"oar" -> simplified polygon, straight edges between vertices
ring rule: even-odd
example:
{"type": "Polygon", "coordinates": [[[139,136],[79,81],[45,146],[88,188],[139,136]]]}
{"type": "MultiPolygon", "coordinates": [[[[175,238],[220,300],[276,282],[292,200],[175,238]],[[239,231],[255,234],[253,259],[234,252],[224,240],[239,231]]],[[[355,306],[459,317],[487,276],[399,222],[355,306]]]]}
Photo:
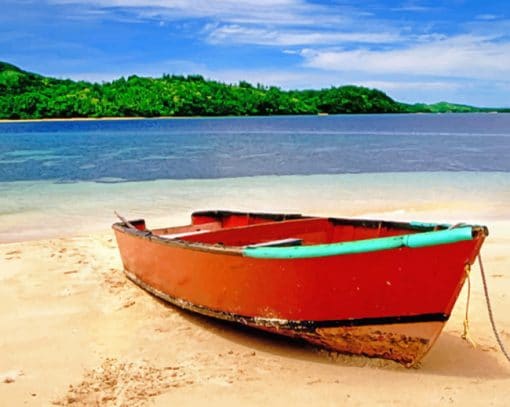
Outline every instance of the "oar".
{"type": "Polygon", "coordinates": [[[137,230],[138,229],[125,218],[118,213],[118,212],[114,210],[114,214],[126,225],[130,228],[133,229],[137,230]]]}

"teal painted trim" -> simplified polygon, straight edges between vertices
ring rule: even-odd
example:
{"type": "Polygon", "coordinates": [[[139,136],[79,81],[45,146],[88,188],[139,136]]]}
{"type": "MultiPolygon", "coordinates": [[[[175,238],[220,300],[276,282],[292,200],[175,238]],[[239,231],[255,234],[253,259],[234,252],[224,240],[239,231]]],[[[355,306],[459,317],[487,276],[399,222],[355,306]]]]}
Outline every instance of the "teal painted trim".
{"type": "Polygon", "coordinates": [[[450,227],[451,225],[449,224],[445,224],[431,223],[415,221],[412,221],[408,223],[413,227],[429,228],[440,227],[450,227]]]}
{"type": "Polygon", "coordinates": [[[462,227],[446,230],[429,232],[412,234],[403,236],[405,242],[405,246],[415,248],[431,246],[452,243],[468,240],[472,240],[473,237],[471,225],[466,227],[462,227]]]}
{"type": "Polygon", "coordinates": [[[403,247],[417,248],[458,242],[472,239],[472,226],[445,230],[420,233],[380,238],[328,244],[304,246],[282,247],[247,247],[243,249],[243,255],[247,257],[267,259],[279,259],[310,258],[340,255],[365,253],[393,249],[403,247]]]}

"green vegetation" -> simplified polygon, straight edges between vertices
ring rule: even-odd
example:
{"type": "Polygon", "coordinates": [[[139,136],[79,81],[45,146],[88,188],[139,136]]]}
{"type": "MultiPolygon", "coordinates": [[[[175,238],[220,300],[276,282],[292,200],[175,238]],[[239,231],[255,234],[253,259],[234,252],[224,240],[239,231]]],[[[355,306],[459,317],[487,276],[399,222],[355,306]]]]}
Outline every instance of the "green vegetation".
{"type": "Polygon", "coordinates": [[[441,103],[433,105],[407,105],[395,101],[381,91],[354,86],[345,86],[319,90],[285,91],[276,87],[256,86],[244,81],[234,85],[207,80],[198,75],[180,76],[167,74],[158,79],[132,76],[101,84],[51,78],[24,71],[10,64],[0,62],[0,119],[29,119],[85,117],[116,117],[201,116],[313,114],[436,112],[455,111],[481,111],[473,107],[441,103]]]}
{"type": "Polygon", "coordinates": [[[411,105],[404,105],[407,112],[410,113],[459,113],[482,112],[510,112],[510,109],[500,108],[480,108],[467,105],[449,103],[444,101],[433,104],[424,104],[420,103],[411,105]]]}

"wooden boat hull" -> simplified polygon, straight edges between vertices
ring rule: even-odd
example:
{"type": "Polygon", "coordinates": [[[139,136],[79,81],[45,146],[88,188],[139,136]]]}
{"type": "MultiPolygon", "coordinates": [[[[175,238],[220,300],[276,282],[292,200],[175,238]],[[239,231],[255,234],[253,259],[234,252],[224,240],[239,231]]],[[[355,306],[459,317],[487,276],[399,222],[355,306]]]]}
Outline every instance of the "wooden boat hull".
{"type": "Polygon", "coordinates": [[[407,322],[401,321],[397,323],[367,323],[367,325],[355,326],[350,325],[350,321],[344,324],[332,322],[330,326],[319,326],[322,324],[304,323],[297,321],[281,321],[273,319],[255,318],[247,318],[243,316],[219,312],[204,307],[200,307],[186,301],[172,297],[147,285],[135,275],[125,270],[126,276],[137,285],[163,300],[184,309],[207,316],[238,323],[272,333],[301,339],[324,348],[343,353],[361,355],[389,359],[410,367],[422,359],[431,347],[441,332],[446,321],[407,322]]]}
{"type": "MultiPolygon", "coordinates": [[[[472,240],[421,248],[402,247],[388,250],[314,258],[264,259],[246,257],[234,247],[213,245],[202,242],[206,237],[169,240],[145,231],[144,224],[134,222],[139,230],[134,231],[121,224],[113,225],[126,274],[134,282],[153,294],[182,308],[210,316],[239,323],[279,334],[300,338],[335,351],[391,359],[410,366],[419,361],[431,347],[448,319],[466,276],[465,266],[473,263],[486,234],[486,229],[480,228],[472,240]]],[[[287,232],[306,223],[307,238],[312,239],[317,228],[330,219],[298,218],[277,220],[287,232]]],[[[258,233],[270,227],[266,220],[251,214],[255,227],[241,228],[243,238],[254,230],[258,233]]],[[[201,224],[210,224],[211,219],[201,213],[193,217],[194,230],[201,224]]],[[[225,230],[236,226],[232,219],[233,224],[224,223],[214,234],[216,240],[225,230]]]]}

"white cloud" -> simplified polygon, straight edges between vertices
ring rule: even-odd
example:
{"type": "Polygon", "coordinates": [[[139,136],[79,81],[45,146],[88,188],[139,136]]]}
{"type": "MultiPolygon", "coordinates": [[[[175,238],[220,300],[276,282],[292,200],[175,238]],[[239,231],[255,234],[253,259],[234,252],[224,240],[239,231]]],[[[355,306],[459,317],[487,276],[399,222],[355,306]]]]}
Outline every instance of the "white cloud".
{"type": "Polygon", "coordinates": [[[246,27],[237,25],[212,26],[208,35],[208,41],[214,44],[221,43],[226,43],[253,44],[279,46],[308,45],[316,44],[321,45],[344,43],[393,43],[400,40],[399,35],[394,33],[374,32],[337,32],[293,30],[269,29],[253,27],[246,27]]]}
{"type": "Polygon", "coordinates": [[[502,17],[497,15],[491,14],[481,14],[474,17],[478,20],[483,20],[487,21],[494,20],[501,18],[502,17]]]}
{"type": "Polygon", "coordinates": [[[253,44],[270,46],[325,45],[353,43],[385,44],[400,41],[400,29],[382,20],[376,20],[369,12],[347,5],[313,3],[301,0],[151,0],[46,0],[52,3],[69,6],[69,17],[82,19],[99,18],[107,18],[125,21],[136,18],[140,21],[153,20],[157,23],[191,19],[203,24],[203,29],[192,33],[196,36],[200,36],[211,44],[253,44]]]}
{"type": "Polygon", "coordinates": [[[429,1],[427,5],[421,4],[423,2],[414,0],[415,1],[406,1],[399,5],[390,8],[391,11],[411,13],[423,13],[428,12],[435,9],[436,10],[442,6],[435,4],[431,6],[429,1]]]}
{"type": "Polygon", "coordinates": [[[507,79],[510,75],[510,42],[490,42],[491,38],[465,35],[448,38],[427,43],[419,43],[401,49],[377,50],[362,48],[351,50],[342,50],[304,49],[301,53],[305,60],[305,66],[334,71],[359,71],[375,74],[393,74],[490,79],[507,79]]]}
{"type": "Polygon", "coordinates": [[[303,0],[220,0],[214,1],[204,0],[72,0],[49,0],[51,3],[73,5],[92,8],[120,8],[133,11],[142,18],[161,18],[174,19],[197,18],[209,18],[219,21],[231,23],[289,25],[307,25],[316,23],[339,22],[340,13],[334,13],[336,18],[332,18],[330,9],[319,5],[310,4],[303,0]]]}
{"type": "Polygon", "coordinates": [[[431,10],[433,8],[423,6],[413,5],[405,5],[403,6],[390,9],[393,11],[414,12],[426,12],[431,10]]]}

